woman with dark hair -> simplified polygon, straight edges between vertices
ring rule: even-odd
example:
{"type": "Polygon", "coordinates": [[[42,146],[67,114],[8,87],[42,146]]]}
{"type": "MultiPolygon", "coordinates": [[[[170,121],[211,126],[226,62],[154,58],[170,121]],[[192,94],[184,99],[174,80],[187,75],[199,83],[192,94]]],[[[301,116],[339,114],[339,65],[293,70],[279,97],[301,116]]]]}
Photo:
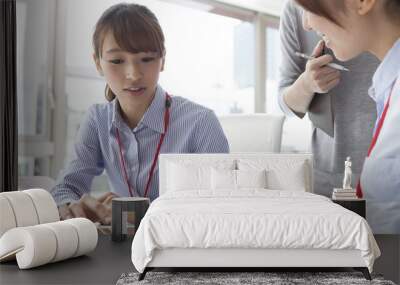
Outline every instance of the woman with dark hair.
{"type": "Polygon", "coordinates": [[[375,55],[381,62],[373,78],[372,86],[369,93],[377,105],[377,119],[372,140],[357,189],[357,196],[367,199],[367,217],[370,224],[375,233],[390,234],[400,234],[400,113],[399,109],[400,103],[400,0],[296,0],[306,11],[307,21],[312,29],[323,35],[326,45],[332,50],[338,59],[345,61],[355,57],[364,51],[368,51],[375,55]]]}
{"type": "Polygon", "coordinates": [[[115,196],[134,196],[147,197],[153,200],[158,197],[158,171],[157,162],[160,153],[224,153],[229,152],[228,142],[213,111],[181,97],[171,96],[158,85],[159,74],[164,68],[165,58],[164,35],[156,17],[147,7],[135,4],[117,4],[106,10],[97,22],[93,36],[94,59],[98,72],[106,79],[106,98],[110,103],[93,105],[90,109],[80,127],[73,158],[64,172],[60,176],[52,193],[59,207],[61,218],[85,217],[108,224],[111,217],[110,201],[115,196]],[[112,191],[97,200],[89,195],[93,176],[101,174],[105,169],[112,191]]]}
{"type": "Polygon", "coordinates": [[[318,34],[309,27],[306,15],[301,7],[293,0],[289,0],[284,7],[280,21],[280,40],[282,55],[282,61],[280,67],[279,92],[278,101],[281,109],[287,117],[302,118],[308,114],[312,124],[311,143],[311,150],[313,154],[313,191],[317,194],[331,197],[333,189],[342,186],[344,167],[344,162],[349,155],[352,161],[353,181],[358,181],[371,138],[376,117],[376,108],[375,103],[368,95],[368,89],[374,73],[379,63],[376,57],[367,52],[340,64],[350,69],[350,72],[337,70],[326,65],[337,60],[318,34]],[[315,59],[307,60],[297,56],[296,52],[312,55],[315,59]]]}

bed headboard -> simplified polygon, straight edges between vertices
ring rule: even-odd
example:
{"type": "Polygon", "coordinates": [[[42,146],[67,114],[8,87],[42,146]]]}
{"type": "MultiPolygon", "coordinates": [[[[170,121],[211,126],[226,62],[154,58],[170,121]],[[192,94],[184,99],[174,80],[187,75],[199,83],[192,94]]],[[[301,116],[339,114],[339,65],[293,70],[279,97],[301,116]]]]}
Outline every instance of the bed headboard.
{"type": "Polygon", "coordinates": [[[263,153],[236,153],[232,154],[161,154],[159,161],[159,195],[161,195],[167,191],[168,179],[170,179],[167,174],[168,165],[175,164],[191,165],[212,166],[223,164],[231,164],[234,169],[240,169],[243,167],[252,167],[252,164],[256,164],[261,162],[275,168],[280,166],[289,167],[292,165],[300,164],[304,166],[304,178],[305,184],[304,189],[308,192],[313,192],[313,173],[312,175],[313,163],[312,154],[308,153],[302,154],[263,153]]]}

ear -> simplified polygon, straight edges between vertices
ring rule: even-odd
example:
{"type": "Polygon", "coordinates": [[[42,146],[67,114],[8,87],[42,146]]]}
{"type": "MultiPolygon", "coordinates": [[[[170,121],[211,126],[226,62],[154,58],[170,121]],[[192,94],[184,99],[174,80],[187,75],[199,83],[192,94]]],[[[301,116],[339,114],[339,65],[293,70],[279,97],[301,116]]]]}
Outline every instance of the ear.
{"type": "Polygon", "coordinates": [[[161,67],[160,72],[164,71],[165,59],[165,57],[163,57],[161,63],[161,67]]]}
{"type": "Polygon", "coordinates": [[[372,10],[375,5],[377,1],[375,0],[357,0],[357,11],[358,15],[362,16],[367,14],[372,10]]]}
{"type": "Polygon", "coordinates": [[[94,52],[93,55],[93,59],[95,63],[97,71],[98,71],[101,76],[105,76],[104,75],[102,68],[100,64],[100,60],[95,54],[94,52]]]}

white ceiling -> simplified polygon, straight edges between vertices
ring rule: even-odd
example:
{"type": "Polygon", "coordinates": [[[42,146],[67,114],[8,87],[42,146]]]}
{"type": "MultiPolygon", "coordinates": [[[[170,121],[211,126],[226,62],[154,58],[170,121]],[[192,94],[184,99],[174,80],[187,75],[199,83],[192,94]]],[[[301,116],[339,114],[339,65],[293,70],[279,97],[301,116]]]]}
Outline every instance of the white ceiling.
{"type": "Polygon", "coordinates": [[[262,12],[268,14],[274,15],[276,16],[280,16],[281,14],[282,9],[286,1],[284,0],[217,0],[217,1],[230,4],[232,5],[241,7],[256,11],[262,12]]]}

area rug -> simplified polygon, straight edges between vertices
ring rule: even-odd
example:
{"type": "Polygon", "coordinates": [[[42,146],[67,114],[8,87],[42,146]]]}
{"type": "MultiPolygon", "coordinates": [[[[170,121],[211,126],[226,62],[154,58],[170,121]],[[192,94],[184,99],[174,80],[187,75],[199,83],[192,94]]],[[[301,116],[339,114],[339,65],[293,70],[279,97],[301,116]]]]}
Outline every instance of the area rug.
{"type": "Polygon", "coordinates": [[[337,285],[356,285],[360,284],[377,285],[396,285],[392,281],[384,280],[382,276],[378,275],[372,275],[373,281],[366,280],[361,272],[148,272],[144,280],[138,281],[139,273],[132,273],[122,274],[116,285],[132,285],[136,284],[140,285],[153,284],[162,285],[166,284],[173,285],[199,284],[228,285],[245,285],[249,284],[284,285],[312,284],[337,285]]]}

